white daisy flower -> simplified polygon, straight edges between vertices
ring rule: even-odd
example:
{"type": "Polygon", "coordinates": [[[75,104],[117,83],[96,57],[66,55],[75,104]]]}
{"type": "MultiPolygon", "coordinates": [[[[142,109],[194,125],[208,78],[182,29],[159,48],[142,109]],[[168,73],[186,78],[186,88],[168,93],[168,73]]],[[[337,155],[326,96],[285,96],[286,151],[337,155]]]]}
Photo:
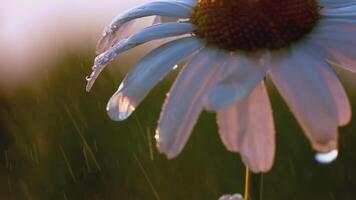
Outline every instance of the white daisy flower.
{"type": "Polygon", "coordinates": [[[219,198],[219,200],[243,200],[243,198],[241,194],[235,194],[233,195],[224,195],[219,198]]]}
{"type": "Polygon", "coordinates": [[[174,39],[155,49],[144,57],[127,75],[107,105],[109,116],[114,120],[120,121],[126,119],[136,108],[152,88],[183,60],[189,58],[176,80],[168,95],[159,120],[156,137],[158,149],[169,158],[174,158],[182,151],[200,114],[204,109],[217,113],[217,122],[222,141],[228,150],[240,153],[244,163],[254,172],[264,172],[272,168],[275,150],[275,130],[271,107],[264,81],[266,76],[270,77],[285,100],[317,152],[316,159],[325,164],[337,158],[338,127],[350,122],[351,114],[349,99],[329,63],[356,72],[356,38],[356,1],[350,0],[204,0],[157,0],[135,8],[119,15],[106,28],[97,49],[100,54],[95,61],[92,74],[88,78],[87,91],[91,88],[98,75],[108,63],[119,54],[148,41],[170,37],[174,39]],[[127,38],[123,38],[124,32],[133,20],[146,16],[161,16],[165,17],[155,21],[160,22],[135,33],[127,38]]]}

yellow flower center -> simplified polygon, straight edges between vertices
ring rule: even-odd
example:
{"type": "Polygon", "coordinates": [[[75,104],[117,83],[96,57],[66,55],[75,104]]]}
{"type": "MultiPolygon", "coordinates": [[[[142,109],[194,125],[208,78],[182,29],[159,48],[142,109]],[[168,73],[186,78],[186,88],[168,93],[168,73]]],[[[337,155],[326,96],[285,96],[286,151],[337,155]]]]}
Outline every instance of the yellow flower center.
{"type": "Polygon", "coordinates": [[[262,49],[277,49],[284,48],[295,42],[300,40],[312,30],[319,18],[319,12],[320,8],[315,0],[200,0],[193,9],[192,22],[197,27],[195,34],[205,39],[210,43],[222,48],[232,51],[236,50],[251,51],[262,49]]]}

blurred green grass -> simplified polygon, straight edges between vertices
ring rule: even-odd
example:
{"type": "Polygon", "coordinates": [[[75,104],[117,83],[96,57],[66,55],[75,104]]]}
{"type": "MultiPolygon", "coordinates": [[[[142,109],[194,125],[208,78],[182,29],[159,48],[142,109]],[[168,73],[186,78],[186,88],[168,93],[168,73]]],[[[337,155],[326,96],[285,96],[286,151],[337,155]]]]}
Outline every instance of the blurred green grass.
{"type": "MultiPolygon", "coordinates": [[[[244,168],[238,155],[226,151],[219,139],[215,122],[215,114],[203,113],[183,153],[175,160],[168,160],[157,152],[153,137],[159,114],[166,93],[175,77],[174,73],[156,87],[128,120],[123,122],[112,122],[105,113],[105,104],[123,78],[122,70],[116,70],[117,66],[112,65],[112,74],[105,70],[90,94],[85,92],[85,76],[89,73],[93,55],[69,53],[52,69],[43,71],[39,80],[10,92],[4,90],[0,91],[0,129],[0,199],[116,199],[173,200],[192,199],[213,200],[225,193],[244,192],[244,168]]],[[[269,84],[270,96],[273,104],[277,135],[277,150],[275,164],[271,172],[263,175],[253,175],[251,179],[251,194],[252,200],[302,199],[307,200],[321,199],[326,200],[356,200],[356,133],[356,119],[347,126],[340,129],[340,157],[331,165],[320,165],[314,159],[314,153],[298,125],[286,106],[271,84],[269,84]]],[[[354,84],[343,79],[353,103],[353,112],[356,113],[356,96],[354,84]]],[[[120,65],[130,65],[134,62],[128,59],[120,65]]],[[[343,71],[338,71],[344,77],[349,75],[343,71]]]]}

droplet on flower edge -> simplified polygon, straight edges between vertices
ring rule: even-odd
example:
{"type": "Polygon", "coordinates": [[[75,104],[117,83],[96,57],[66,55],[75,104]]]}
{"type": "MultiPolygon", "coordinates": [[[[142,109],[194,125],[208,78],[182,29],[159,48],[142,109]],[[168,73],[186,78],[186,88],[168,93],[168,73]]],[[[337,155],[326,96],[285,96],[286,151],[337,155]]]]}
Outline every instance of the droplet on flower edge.
{"type": "Polygon", "coordinates": [[[117,54],[112,50],[109,50],[99,55],[95,58],[94,63],[92,69],[93,70],[92,73],[85,79],[87,80],[86,91],[89,92],[94,84],[96,80],[100,74],[107,65],[117,54]]]}
{"type": "MultiPolygon", "coordinates": [[[[124,96],[122,92],[121,93],[119,88],[119,91],[112,96],[107,105],[107,112],[110,118],[115,121],[122,121],[127,119],[134,111],[136,107],[135,103],[131,101],[129,97],[124,96]]],[[[122,88],[122,86],[119,87],[122,88]]]]}
{"type": "Polygon", "coordinates": [[[170,156],[169,151],[167,147],[166,143],[162,137],[161,136],[160,130],[158,127],[155,131],[155,135],[154,137],[156,141],[156,146],[159,152],[166,155],[168,159],[170,159],[174,158],[174,156],[170,156]]]}
{"type": "Polygon", "coordinates": [[[156,144],[159,150],[161,149],[159,148],[160,146],[161,141],[162,143],[162,138],[160,136],[160,132],[158,128],[155,130],[155,136],[154,137],[156,141],[156,144]]]}
{"type": "Polygon", "coordinates": [[[100,68],[95,65],[94,64],[92,73],[88,76],[86,78],[87,83],[86,87],[86,91],[89,92],[93,86],[95,82],[95,81],[98,77],[100,74],[102,70],[102,68],[100,68]]]}
{"type": "Polygon", "coordinates": [[[334,149],[336,150],[329,151],[331,152],[321,153],[317,153],[315,156],[316,161],[322,164],[328,164],[336,160],[338,156],[338,150],[334,149]]]}

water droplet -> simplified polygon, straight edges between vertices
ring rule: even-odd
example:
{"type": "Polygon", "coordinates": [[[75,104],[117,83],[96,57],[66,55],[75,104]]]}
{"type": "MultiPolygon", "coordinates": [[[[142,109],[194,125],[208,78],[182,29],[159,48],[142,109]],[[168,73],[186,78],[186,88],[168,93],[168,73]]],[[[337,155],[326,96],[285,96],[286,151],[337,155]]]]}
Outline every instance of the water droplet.
{"type": "Polygon", "coordinates": [[[315,156],[315,158],[319,163],[324,164],[328,164],[334,161],[338,156],[338,150],[334,149],[336,150],[329,151],[331,152],[321,153],[317,153],[315,156]]]}
{"type": "Polygon", "coordinates": [[[106,32],[105,30],[102,34],[102,37],[106,37],[108,34],[107,30],[106,32]]]}
{"type": "Polygon", "coordinates": [[[173,68],[173,70],[176,70],[178,67],[178,65],[175,65],[173,68]]]}
{"type": "Polygon", "coordinates": [[[99,67],[98,66],[94,64],[92,67],[92,70],[97,70],[99,67]]]}
{"type": "Polygon", "coordinates": [[[118,26],[114,24],[110,26],[110,30],[112,31],[116,31],[114,30],[118,29],[118,26]]]}
{"type": "Polygon", "coordinates": [[[91,81],[92,77],[93,76],[89,75],[85,77],[86,81],[89,81],[87,82],[91,81]]]}
{"type": "Polygon", "coordinates": [[[159,131],[157,128],[155,132],[156,133],[154,137],[157,142],[158,144],[160,140],[160,136],[159,131]]]}
{"type": "Polygon", "coordinates": [[[113,95],[109,101],[107,107],[107,112],[110,118],[115,121],[122,121],[126,119],[133,113],[135,109],[135,105],[134,104],[129,98],[125,96],[120,92],[118,92],[113,95]]]}

